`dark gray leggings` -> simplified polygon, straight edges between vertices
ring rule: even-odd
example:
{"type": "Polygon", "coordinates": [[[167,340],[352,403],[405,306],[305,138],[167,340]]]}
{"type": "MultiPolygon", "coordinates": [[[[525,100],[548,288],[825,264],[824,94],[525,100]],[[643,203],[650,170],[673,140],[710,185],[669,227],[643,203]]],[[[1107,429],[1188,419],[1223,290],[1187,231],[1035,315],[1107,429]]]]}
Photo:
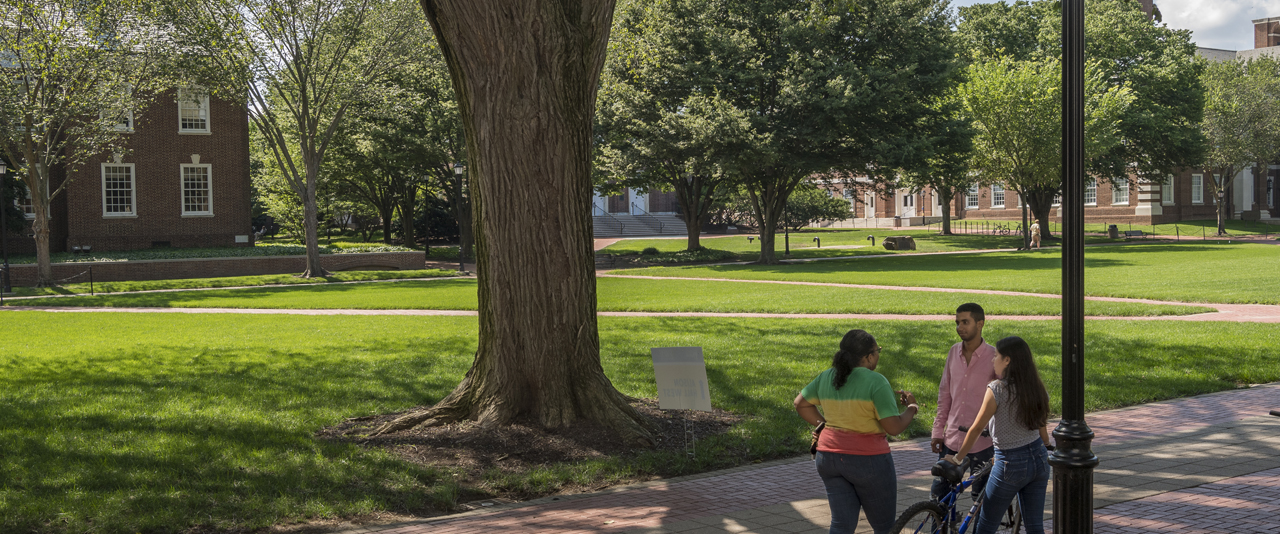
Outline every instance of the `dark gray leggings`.
{"type": "Polygon", "coordinates": [[[892,454],[866,456],[835,453],[818,451],[815,462],[826,489],[832,517],[829,534],[851,534],[856,530],[860,510],[865,510],[868,521],[876,534],[888,534],[896,518],[897,483],[892,454]]]}

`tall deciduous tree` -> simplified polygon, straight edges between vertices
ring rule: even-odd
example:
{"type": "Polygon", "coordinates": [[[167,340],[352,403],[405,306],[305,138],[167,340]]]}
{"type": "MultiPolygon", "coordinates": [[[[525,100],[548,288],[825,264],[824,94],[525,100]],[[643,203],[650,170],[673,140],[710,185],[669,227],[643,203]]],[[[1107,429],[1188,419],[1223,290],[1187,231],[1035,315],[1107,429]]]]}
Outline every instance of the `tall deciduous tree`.
{"type": "Polygon", "coordinates": [[[609,382],[600,363],[590,206],[592,191],[592,134],[597,86],[605,56],[614,5],[612,0],[583,1],[423,0],[423,6],[451,72],[466,135],[475,226],[478,285],[479,339],[475,360],[459,386],[432,408],[407,414],[377,431],[381,433],[416,426],[471,418],[483,425],[503,424],[523,415],[548,428],[565,427],[581,419],[596,420],[627,441],[648,444],[653,442],[645,420],[609,382]]]}
{"type": "Polygon", "coordinates": [[[939,198],[939,203],[942,208],[942,235],[951,235],[951,212],[954,200],[978,181],[970,172],[970,164],[973,153],[973,137],[975,133],[972,125],[962,114],[960,102],[953,95],[938,101],[935,114],[926,119],[930,136],[929,153],[918,166],[908,169],[904,169],[898,180],[898,185],[913,191],[931,189],[939,198]]]}
{"type": "Polygon", "coordinates": [[[710,29],[702,21],[710,3],[696,0],[683,2],[627,3],[620,7],[604,71],[598,114],[598,135],[601,141],[598,187],[606,193],[623,188],[674,191],[688,235],[687,250],[700,250],[700,232],[718,195],[724,194],[740,155],[750,147],[750,125],[744,113],[719,96],[715,69],[725,67],[690,54],[694,51],[708,49],[710,29]]]}
{"type": "Polygon", "coordinates": [[[1226,198],[1230,185],[1241,171],[1256,163],[1264,170],[1280,151],[1280,70],[1274,58],[1261,58],[1251,61],[1238,60],[1216,63],[1209,66],[1204,75],[1204,84],[1207,89],[1205,112],[1201,128],[1210,145],[1203,164],[1213,172],[1207,182],[1217,210],[1218,235],[1226,235],[1225,220],[1229,218],[1226,198]]]}
{"type": "Polygon", "coordinates": [[[352,104],[367,96],[395,64],[387,58],[402,55],[401,50],[413,42],[405,37],[423,24],[421,15],[411,0],[172,0],[168,5],[177,37],[189,53],[187,60],[188,75],[203,84],[211,93],[233,100],[244,100],[247,92],[249,118],[264,139],[272,163],[286,179],[304,209],[307,262],[304,278],[325,273],[319,261],[316,191],[334,135],[352,104]]]}
{"type": "Polygon", "coordinates": [[[745,113],[756,141],[739,164],[753,210],[761,224],[761,263],[777,263],[774,234],[789,195],[807,177],[839,170],[858,175],[884,176],[915,165],[928,153],[924,118],[930,115],[930,105],[950,87],[958,71],[946,3],[934,0],[807,1],[775,0],[709,0],[703,23],[716,30],[711,37],[715,56],[699,50],[688,50],[685,57],[717,63],[715,84],[723,98],[745,113]]]}
{"type": "MultiPolygon", "coordinates": [[[[1053,200],[1062,188],[1061,161],[1061,67],[1055,59],[1018,61],[1010,59],[998,59],[970,65],[966,82],[956,90],[965,114],[971,121],[976,131],[972,164],[986,182],[998,182],[1017,192],[1040,223],[1043,235],[1047,235],[1048,219],[1053,200]]],[[[1108,86],[1101,70],[1091,65],[1086,71],[1086,157],[1092,161],[1118,143],[1119,118],[1133,97],[1125,88],[1108,86]]]]}
{"type": "Polygon", "coordinates": [[[43,286],[53,283],[50,255],[51,201],[69,185],[69,178],[57,183],[57,176],[68,176],[92,158],[125,151],[126,139],[121,134],[133,129],[133,122],[168,82],[163,68],[172,51],[153,15],[154,4],[145,0],[9,0],[0,4],[0,148],[30,193],[35,216],[32,225],[37,251],[38,285],[43,286]]]}

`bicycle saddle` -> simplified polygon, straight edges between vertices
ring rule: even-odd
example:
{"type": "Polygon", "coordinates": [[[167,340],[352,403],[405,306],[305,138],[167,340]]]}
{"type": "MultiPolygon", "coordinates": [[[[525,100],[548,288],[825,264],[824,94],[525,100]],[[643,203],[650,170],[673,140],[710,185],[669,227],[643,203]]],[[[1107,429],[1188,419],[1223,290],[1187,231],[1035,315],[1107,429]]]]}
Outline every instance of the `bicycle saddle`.
{"type": "Polygon", "coordinates": [[[940,459],[931,469],[931,474],[945,479],[952,484],[958,484],[963,478],[965,472],[970,468],[970,459],[967,457],[962,460],[961,464],[955,464],[945,459],[940,459]]]}

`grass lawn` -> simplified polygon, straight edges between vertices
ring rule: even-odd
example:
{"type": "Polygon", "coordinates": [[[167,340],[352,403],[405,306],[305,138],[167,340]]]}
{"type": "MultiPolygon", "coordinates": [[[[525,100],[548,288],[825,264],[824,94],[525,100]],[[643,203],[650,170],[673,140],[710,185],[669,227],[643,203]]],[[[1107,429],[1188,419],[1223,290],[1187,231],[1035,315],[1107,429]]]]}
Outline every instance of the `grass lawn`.
{"type": "MultiPolygon", "coordinates": [[[[380,511],[421,514],[446,510],[461,491],[447,470],[410,465],[381,453],[315,440],[314,432],[348,417],[389,412],[439,400],[459,381],[471,361],[477,331],[474,317],[347,317],[132,314],[65,314],[5,313],[6,347],[0,360],[0,532],[175,532],[258,529],[308,518],[353,517],[380,511]]],[[[879,368],[894,386],[913,390],[925,406],[910,432],[921,436],[929,426],[945,349],[956,339],[947,322],[874,322],[661,318],[604,318],[601,322],[602,364],[615,385],[630,396],[655,396],[648,347],[704,346],[714,405],[748,416],[729,434],[699,440],[697,457],[689,461],[682,453],[651,453],[539,468],[521,475],[473,480],[477,492],[527,496],[551,493],[567,481],[613,483],[654,475],[671,476],[803,453],[808,443],[807,429],[790,407],[796,391],[827,366],[843,331],[856,326],[876,334],[884,352],[879,368]]],[[[1280,380],[1280,324],[1089,322],[1086,407],[1095,410],[1280,380]]],[[[1043,322],[993,324],[986,333],[989,340],[1016,333],[1028,339],[1058,407],[1060,324],[1043,322]]]]}
{"type": "MultiPolygon", "coordinates": [[[[1138,298],[1188,302],[1280,304],[1280,247],[1260,244],[1191,244],[1183,243],[1086,248],[1085,292],[1090,295],[1138,298]]],[[[634,275],[763,280],[782,280],[1021,291],[1058,294],[1061,286],[1060,250],[928,256],[900,256],[772,265],[725,265],[651,268],[625,271],[634,275]]]]}
{"type": "MultiPolygon", "coordinates": [[[[802,232],[792,232],[790,241],[793,258],[821,258],[851,256],[908,254],[912,252],[886,251],[881,244],[884,236],[912,236],[917,244],[917,252],[932,252],[1018,248],[1022,242],[1019,236],[965,235],[941,236],[935,230],[898,228],[842,229],[817,229],[807,228],[802,232]],[[876,237],[875,247],[867,237],[872,235],[876,237]],[[821,248],[814,242],[814,238],[821,239],[821,248]]],[[[682,239],[625,239],[603,249],[601,253],[621,255],[640,254],[645,248],[654,247],[661,253],[673,253],[685,250],[688,241],[682,239]]],[[[731,252],[737,256],[723,261],[756,261],[759,256],[759,240],[749,241],[747,235],[701,239],[702,246],[719,251],[731,252]]],[[[780,232],[776,238],[776,252],[780,258],[784,250],[784,237],[780,232]]],[[[1088,242],[1113,242],[1108,239],[1090,235],[1088,242]]],[[[655,263],[664,262],[662,257],[644,259],[655,263]]],[[[679,263],[675,258],[671,263],[679,263]]]]}
{"type": "MultiPolygon", "coordinates": [[[[951,314],[960,303],[980,299],[988,313],[1010,315],[1057,315],[1062,309],[1058,299],[1020,296],[981,295],[736,282],[598,278],[599,311],[704,312],[951,314]]],[[[195,291],[52,298],[11,301],[13,305],[53,306],[309,309],[426,309],[475,310],[478,305],[474,278],[426,281],[195,291]]],[[[1214,311],[1205,307],[1087,301],[1087,315],[1132,316],[1181,315],[1214,311]]]]}
{"type": "MultiPolygon", "coordinates": [[[[1207,237],[1210,241],[1217,232],[1217,220],[1192,220],[1166,224],[1150,225],[1134,225],[1127,223],[1115,223],[1121,233],[1128,230],[1140,230],[1149,235],[1207,237]]],[[[1280,233],[1280,225],[1239,220],[1227,220],[1225,226],[1228,234],[1235,236],[1268,236],[1280,233]]],[[[987,228],[995,224],[1020,224],[1020,221],[968,219],[952,222],[961,224],[952,228],[960,228],[967,222],[971,228],[987,228]]],[[[1090,233],[1103,234],[1107,232],[1108,223],[1085,223],[1085,232],[1090,233]]],[[[1061,224],[1051,222],[1049,230],[1055,235],[1061,235],[1061,224]]],[[[935,223],[934,227],[940,227],[935,223]]]]}
{"type": "MultiPolygon", "coordinates": [[[[290,274],[211,278],[142,281],[100,282],[94,284],[92,289],[97,293],[110,293],[160,290],[282,285],[296,285],[359,281],[407,279],[405,278],[432,278],[456,276],[456,271],[430,269],[426,270],[379,271],[336,271],[326,277],[300,278],[290,274]]],[[[79,294],[89,295],[91,287],[89,283],[76,283],[47,288],[15,287],[13,296],[68,295],[79,294]]]]}

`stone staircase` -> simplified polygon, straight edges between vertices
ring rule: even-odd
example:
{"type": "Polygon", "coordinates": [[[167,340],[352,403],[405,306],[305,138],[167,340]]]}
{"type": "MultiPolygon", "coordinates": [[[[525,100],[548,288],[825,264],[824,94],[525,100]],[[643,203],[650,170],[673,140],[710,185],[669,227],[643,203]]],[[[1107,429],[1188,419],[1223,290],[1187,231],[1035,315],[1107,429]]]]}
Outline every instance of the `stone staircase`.
{"type": "Polygon", "coordinates": [[[684,223],[680,218],[674,215],[640,215],[618,214],[600,215],[596,214],[593,218],[594,237],[599,238],[632,237],[663,236],[677,236],[686,235],[687,231],[684,223]]]}

